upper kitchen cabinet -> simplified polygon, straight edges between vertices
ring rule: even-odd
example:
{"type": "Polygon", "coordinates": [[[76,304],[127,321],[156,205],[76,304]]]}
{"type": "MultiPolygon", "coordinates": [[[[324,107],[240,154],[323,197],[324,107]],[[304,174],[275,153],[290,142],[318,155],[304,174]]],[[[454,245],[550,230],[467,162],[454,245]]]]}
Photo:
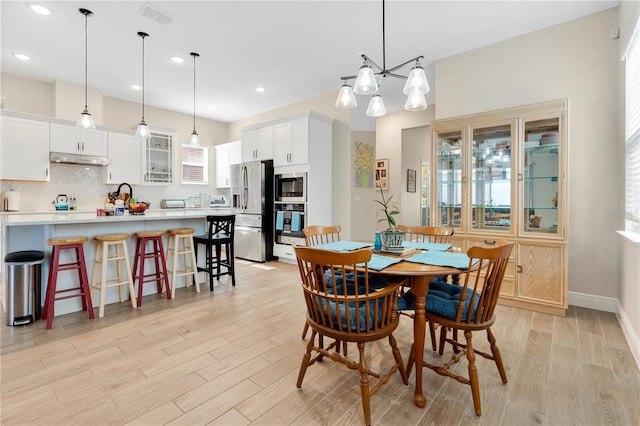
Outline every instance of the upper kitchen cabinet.
{"type": "Polygon", "coordinates": [[[280,123],[274,125],[274,166],[284,166],[308,163],[309,139],[309,118],[306,117],[280,123]]]}
{"type": "Polygon", "coordinates": [[[49,147],[49,138],[50,126],[49,122],[6,116],[2,115],[1,120],[0,155],[0,179],[7,180],[42,181],[50,181],[49,147]]]}
{"type": "Polygon", "coordinates": [[[110,161],[107,169],[106,184],[119,184],[123,183],[136,184],[140,184],[142,179],[141,157],[141,138],[131,134],[108,132],[108,156],[110,161]]]}
{"type": "Polygon", "coordinates": [[[465,250],[474,245],[494,245],[500,239],[516,242],[510,266],[512,272],[501,292],[501,303],[553,314],[564,315],[568,306],[567,269],[564,260],[567,256],[566,216],[567,184],[567,99],[461,117],[434,121],[434,144],[431,206],[431,224],[455,228],[455,238],[465,250]]]}
{"type": "Polygon", "coordinates": [[[241,162],[240,145],[240,141],[230,142],[230,143],[215,145],[216,155],[216,188],[229,188],[231,183],[231,164],[238,164],[241,162]]]}
{"type": "Polygon", "coordinates": [[[63,153],[88,155],[108,157],[108,149],[107,132],[103,130],[91,129],[83,129],[70,125],[55,123],[51,123],[50,136],[50,151],[63,153]]]}
{"type": "Polygon", "coordinates": [[[248,162],[258,160],[266,160],[273,159],[274,146],[274,129],[272,125],[262,127],[244,130],[243,131],[241,137],[241,156],[242,162],[248,162]]]}
{"type": "Polygon", "coordinates": [[[172,134],[151,131],[151,136],[144,141],[142,152],[143,157],[142,162],[143,177],[142,184],[161,184],[165,185],[174,183],[174,147],[172,134]]]}

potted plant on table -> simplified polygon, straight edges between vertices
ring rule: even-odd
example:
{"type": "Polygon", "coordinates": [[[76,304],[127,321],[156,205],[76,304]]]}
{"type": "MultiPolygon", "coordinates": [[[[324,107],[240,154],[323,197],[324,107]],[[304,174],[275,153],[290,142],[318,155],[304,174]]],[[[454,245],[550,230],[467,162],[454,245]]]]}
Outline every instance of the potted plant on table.
{"type": "Polygon", "coordinates": [[[404,239],[404,232],[397,230],[396,225],[397,225],[394,216],[400,213],[397,207],[391,204],[392,203],[393,195],[389,195],[389,197],[385,199],[384,193],[381,186],[380,190],[382,201],[375,200],[381,207],[380,211],[384,216],[377,221],[380,222],[387,222],[388,228],[381,232],[382,243],[383,249],[397,249],[402,248],[402,244],[404,239]]]}

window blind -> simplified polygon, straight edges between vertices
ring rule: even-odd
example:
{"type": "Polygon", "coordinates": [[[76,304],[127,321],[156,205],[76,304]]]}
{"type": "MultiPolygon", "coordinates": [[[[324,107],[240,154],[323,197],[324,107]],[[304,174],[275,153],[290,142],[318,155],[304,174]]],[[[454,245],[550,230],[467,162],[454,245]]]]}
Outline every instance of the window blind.
{"type": "Polygon", "coordinates": [[[625,156],[625,230],[640,233],[640,33],[640,20],[636,26],[625,56],[625,156]]]}

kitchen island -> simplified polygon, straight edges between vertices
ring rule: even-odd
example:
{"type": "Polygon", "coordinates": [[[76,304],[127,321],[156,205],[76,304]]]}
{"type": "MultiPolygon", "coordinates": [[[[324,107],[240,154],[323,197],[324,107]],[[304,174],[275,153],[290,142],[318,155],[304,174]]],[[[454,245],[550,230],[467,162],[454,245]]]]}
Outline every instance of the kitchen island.
{"type": "MultiPolygon", "coordinates": [[[[46,243],[47,239],[72,236],[87,236],[90,240],[84,246],[88,274],[91,281],[96,245],[92,238],[96,235],[108,233],[121,232],[130,234],[128,246],[130,262],[133,268],[133,257],[135,253],[135,232],[154,230],[166,230],[172,228],[187,227],[194,228],[196,234],[205,233],[206,215],[227,214],[231,213],[230,209],[169,209],[165,210],[147,210],[144,215],[102,216],[97,216],[95,212],[73,212],[61,211],[22,213],[0,213],[1,231],[1,244],[0,259],[2,259],[2,302],[6,312],[6,300],[7,288],[4,258],[7,253],[24,250],[38,250],[46,253],[42,269],[42,302],[45,296],[51,249],[46,243]]],[[[82,310],[80,297],[55,302],[55,315],[59,315],[82,310]]],[[[74,287],[77,281],[77,273],[70,271],[59,274],[58,289],[74,287]]],[[[108,288],[107,292],[106,303],[120,303],[116,288],[108,288]]],[[[148,285],[144,287],[144,295],[158,292],[154,286],[148,285]]],[[[184,287],[184,280],[179,278],[177,287],[184,287]]],[[[115,269],[109,271],[109,277],[115,276],[115,269]]],[[[166,237],[163,242],[166,252],[167,244],[166,237]]],[[[73,261],[70,257],[64,261],[73,261]]],[[[96,300],[92,300],[96,307],[96,300]]]]}

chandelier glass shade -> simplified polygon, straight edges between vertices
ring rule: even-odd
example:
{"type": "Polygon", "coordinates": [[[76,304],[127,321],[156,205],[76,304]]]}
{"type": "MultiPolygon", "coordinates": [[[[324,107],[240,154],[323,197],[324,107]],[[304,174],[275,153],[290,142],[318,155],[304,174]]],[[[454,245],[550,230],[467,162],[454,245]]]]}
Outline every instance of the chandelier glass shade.
{"type": "Polygon", "coordinates": [[[196,58],[200,56],[197,52],[191,52],[190,54],[193,58],[193,65],[194,63],[193,72],[193,130],[190,137],[189,142],[190,145],[199,146],[199,136],[196,130],[196,112],[195,108],[196,102],[196,58]]]}
{"type": "Polygon", "coordinates": [[[145,37],[149,37],[149,34],[143,32],[139,32],[136,34],[142,38],[142,101],[142,115],[140,123],[138,125],[136,132],[136,136],[147,139],[150,135],[149,129],[144,117],[145,107],[145,97],[144,99],[145,91],[145,87],[144,72],[145,68],[144,53],[144,43],[145,37]]]}
{"type": "Polygon", "coordinates": [[[76,127],[80,128],[89,129],[87,128],[95,129],[95,124],[93,119],[88,109],[87,102],[88,94],[87,96],[88,86],[87,82],[88,66],[88,16],[94,14],[89,10],[81,8],[80,7],[79,12],[85,16],[85,80],[84,89],[85,105],[80,117],[77,122],[76,127]]]}
{"type": "Polygon", "coordinates": [[[354,93],[360,95],[373,95],[370,100],[366,114],[373,117],[378,117],[386,114],[386,109],[382,97],[379,93],[380,87],[385,78],[392,77],[406,80],[403,91],[408,97],[404,108],[409,111],[418,111],[426,109],[427,105],[425,96],[430,90],[424,69],[419,63],[423,56],[416,57],[389,69],[386,68],[385,33],[385,1],[383,0],[382,5],[383,62],[381,67],[366,55],[362,54],[363,63],[359,70],[357,75],[345,76],[341,77],[343,84],[340,90],[335,104],[337,108],[349,109],[357,106],[354,93]],[[407,76],[395,72],[413,62],[416,63],[407,76]],[[348,82],[355,79],[353,87],[348,82]]]}

